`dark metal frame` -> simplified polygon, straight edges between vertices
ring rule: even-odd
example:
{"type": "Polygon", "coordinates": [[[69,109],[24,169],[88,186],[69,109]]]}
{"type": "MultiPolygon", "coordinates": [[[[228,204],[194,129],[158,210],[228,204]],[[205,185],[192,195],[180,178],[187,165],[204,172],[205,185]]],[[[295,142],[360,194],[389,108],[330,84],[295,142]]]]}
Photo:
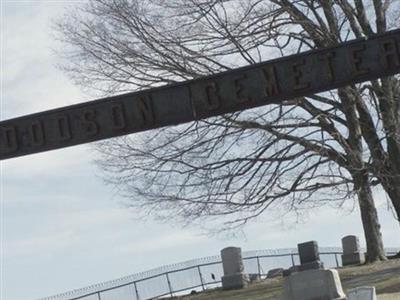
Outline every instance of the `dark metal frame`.
{"type": "Polygon", "coordinates": [[[86,143],[161,127],[179,124],[268,104],[280,103],[285,100],[309,95],[348,85],[392,75],[400,72],[400,28],[380,35],[376,35],[339,44],[334,47],[309,51],[231,70],[197,79],[142,91],[115,96],[29,115],[0,122],[0,160],[40,152],[86,143]]]}

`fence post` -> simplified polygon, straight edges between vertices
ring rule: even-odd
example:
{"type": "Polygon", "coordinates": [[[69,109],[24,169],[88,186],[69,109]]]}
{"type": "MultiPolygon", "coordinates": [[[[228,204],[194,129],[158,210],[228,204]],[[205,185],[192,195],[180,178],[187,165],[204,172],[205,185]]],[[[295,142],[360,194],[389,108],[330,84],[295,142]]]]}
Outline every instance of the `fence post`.
{"type": "Polygon", "coordinates": [[[261,279],[261,268],[260,263],[259,256],[255,257],[257,258],[257,261],[258,273],[261,279]]]}
{"type": "Polygon", "coordinates": [[[292,266],[295,267],[294,253],[293,255],[293,253],[291,254],[292,266]]]}
{"type": "Polygon", "coordinates": [[[133,282],[136,296],[136,300],[140,300],[139,293],[138,291],[136,282],[133,282]]]}
{"type": "Polygon", "coordinates": [[[100,292],[97,293],[98,297],[98,300],[101,300],[100,292]]]}
{"type": "Polygon", "coordinates": [[[198,271],[201,283],[201,285],[204,292],[205,288],[202,275],[201,271],[200,266],[197,266],[198,271]]]}
{"type": "Polygon", "coordinates": [[[168,274],[168,272],[165,273],[166,276],[169,289],[169,291],[172,298],[173,296],[173,292],[170,280],[168,274]]]}
{"type": "Polygon", "coordinates": [[[337,253],[335,253],[335,258],[337,267],[339,267],[338,256],[337,258],[337,253]]]}

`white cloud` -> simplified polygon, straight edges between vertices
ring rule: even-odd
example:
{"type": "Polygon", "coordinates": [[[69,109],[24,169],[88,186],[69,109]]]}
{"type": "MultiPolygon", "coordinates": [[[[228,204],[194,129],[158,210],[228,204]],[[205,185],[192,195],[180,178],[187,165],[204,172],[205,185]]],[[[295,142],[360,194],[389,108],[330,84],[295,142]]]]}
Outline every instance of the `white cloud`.
{"type": "Polygon", "coordinates": [[[49,34],[51,23],[50,18],[60,14],[68,2],[64,1],[55,2],[51,5],[44,5],[40,3],[19,3],[15,1],[2,4],[4,17],[2,31],[4,45],[2,45],[4,78],[3,79],[3,97],[2,118],[10,118],[56,107],[62,105],[70,104],[82,100],[82,95],[54,66],[57,61],[50,48],[54,41],[49,34]]]}
{"type": "Polygon", "coordinates": [[[166,250],[173,250],[180,247],[190,247],[194,245],[206,242],[206,237],[201,235],[196,235],[193,231],[180,230],[182,231],[173,232],[169,233],[167,232],[159,236],[155,236],[151,238],[144,239],[139,242],[131,242],[126,244],[119,248],[119,251],[123,253],[125,252],[132,255],[136,254],[151,253],[151,252],[160,254],[166,250]]]}
{"type": "Polygon", "coordinates": [[[14,241],[10,241],[6,243],[4,255],[6,259],[14,256],[17,257],[29,255],[30,256],[37,255],[43,253],[47,251],[61,248],[65,249],[66,247],[71,248],[75,245],[79,243],[79,237],[74,234],[74,231],[70,230],[70,231],[59,232],[55,232],[49,235],[42,235],[14,241]]]}
{"type": "Polygon", "coordinates": [[[16,180],[27,178],[32,178],[38,176],[42,176],[44,180],[48,176],[72,177],[78,174],[84,168],[88,169],[87,164],[91,162],[94,158],[94,152],[86,145],[82,145],[78,146],[72,147],[57,150],[9,159],[1,162],[4,174],[9,178],[16,180]]]}

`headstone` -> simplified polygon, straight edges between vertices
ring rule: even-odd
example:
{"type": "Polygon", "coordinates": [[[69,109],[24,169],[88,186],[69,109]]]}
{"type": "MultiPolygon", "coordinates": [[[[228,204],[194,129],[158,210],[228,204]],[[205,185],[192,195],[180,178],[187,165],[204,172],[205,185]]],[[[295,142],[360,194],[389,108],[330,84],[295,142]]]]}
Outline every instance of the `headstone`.
{"type": "Polygon", "coordinates": [[[282,268],[277,268],[269,270],[267,274],[267,278],[272,278],[279,277],[283,276],[284,269],[282,268]]]}
{"type": "Polygon", "coordinates": [[[319,254],[318,245],[316,241],[311,241],[307,242],[298,244],[298,250],[300,258],[300,262],[301,264],[302,265],[298,266],[298,271],[303,271],[313,269],[323,269],[323,264],[320,260],[319,254]]]}
{"type": "Polygon", "coordinates": [[[310,242],[306,242],[298,244],[298,250],[300,258],[300,263],[303,264],[312,262],[317,261],[320,259],[319,254],[318,245],[316,241],[308,241],[310,242]]]}
{"type": "Polygon", "coordinates": [[[365,257],[363,253],[361,252],[358,237],[353,235],[349,235],[342,238],[342,245],[343,249],[342,260],[342,264],[343,266],[352,265],[356,265],[361,264],[365,262],[365,257]]]}
{"type": "Polygon", "coordinates": [[[221,255],[223,267],[224,275],[221,279],[222,279],[222,285],[223,289],[238,289],[247,286],[249,279],[247,274],[244,274],[244,267],[242,257],[241,248],[233,247],[228,247],[221,250],[221,255]]]}
{"type": "Polygon", "coordinates": [[[363,286],[365,287],[359,287],[352,289],[348,290],[347,294],[348,298],[348,300],[377,300],[376,291],[375,292],[375,287],[363,286]]]}
{"type": "Polygon", "coordinates": [[[260,274],[256,273],[250,273],[252,274],[248,274],[249,279],[250,283],[252,283],[257,282],[261,280],[260,274]]]}
{"type": "Polygon", "coordinates": [[[291,274],[290,276],[284,278],[283,289],[284,287],[283,298],[285,300],[316,300],[314,299],[323,300],[345,300],[346,296],[343,291],[338,272],[332,269],[326,270],[308,270],[291,274]]]}

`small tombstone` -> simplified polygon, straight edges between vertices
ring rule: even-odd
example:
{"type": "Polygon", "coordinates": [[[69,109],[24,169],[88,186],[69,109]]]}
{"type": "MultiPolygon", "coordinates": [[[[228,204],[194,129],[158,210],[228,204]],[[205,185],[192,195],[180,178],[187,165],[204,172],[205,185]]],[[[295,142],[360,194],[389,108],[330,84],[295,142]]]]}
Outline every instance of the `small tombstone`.
{"type": "Polygon", "coordinates": [[[345,300],[346,296],[343,291],[338,272],[335,270],[329,269],[327,270],[314,269],[293,273],[290,276],[284,277],[283,290],[283,300],[314,300],[318,299],[329,300],[345,300]]]}
{"type": "Polygon", "coordinates": [[[375,292],[375,287],[363,286],[365,287],[359,287],[352,289],[348,290],[347,297],[348,295],[348,300],[377,300],[376,291],[375,292]]]}
{"type": "Polygon", "coordinates": [[[250,273],[252,274],[248,274],[249,279],[250,283],[252,283],[260,281],[261,279],[260,275],[257,273],[250,273]]]}
{"type": "Polygon", "coordinates": [[[298,266],[298,271],[301,271],[313,269],[323,269],[323,264],[320,260],[318,245],[316,241],[311,241],[307,242],[298,244],[298,250],[300,258],[300,262],[301,264],[302,265],[298,266]]]}
{"type": "Polygon", "coordinates": [[[342,245],[343,249],[342,260],[342,264],[343,266],[352,265],[356,265],[361,264],[365,262],[365,258],[363,253],[361,252],[358,237],[353,235],[349,235],[342,238],[342,245]]]}
{"type": "Polygon", "coordinates": [[[321,258],[319,256],[318,243],[315,241],[307,241],[309,242],[300,243],[297,245],[300,258],[300,264],[304,264],[312,262],[317,261],[321,258]]]}
{"type": "Polygon", "coordinates": [[[223,266],[224,276],[222,276],[222,285],[223,289],[237,289],[245,287],[249,281],[248,277],[244,272],[244,267],[242,257],[241,248],[235,247],[228,247],[221,250],[221,254],[222,262],[223,266]]]}
{"type": "Polygon", "coordinates": [[[349,235],[342,238],[342,245],[344,253],[350,253],[359,252],[360,250],[359,238],[357,236],[353,235],[349,235]]]}
{"type": "Polygon", "coordinates": [[[338,272],[332,269],[325,270],[320,260],[318,245],[316,241],[310,241],[308,242],[298,244],[298,250],[301,264],[298,266],[294,266],[284,271],[283,296],[284,300],[334,300],[345,300],[346,296],[343,291],[338,272]]]}
{"type": "Polygon", "coordinates": [[[284,269],[282,268],[277,268],[269,270],[267,274],[267,278],[272,278],[279,277],[283,276],[284,269]]]}

